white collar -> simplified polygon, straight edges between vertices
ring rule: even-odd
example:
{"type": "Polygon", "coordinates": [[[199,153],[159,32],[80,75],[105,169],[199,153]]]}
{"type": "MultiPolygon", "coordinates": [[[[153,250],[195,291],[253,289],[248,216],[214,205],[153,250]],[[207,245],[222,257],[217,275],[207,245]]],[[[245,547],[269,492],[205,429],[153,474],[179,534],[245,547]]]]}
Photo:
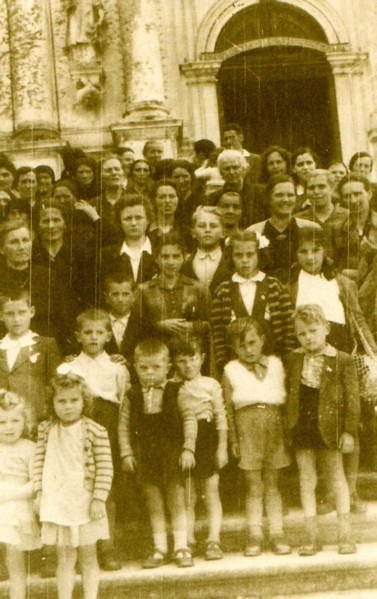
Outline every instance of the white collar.
{"type": "Polygon", "coordinates": [[[295,353],[298,353],[306,355],[310,357],[326,356],[327,357],[336,357],[337,353],[336,349],[332,346],[329,344],[327,342],[324,348],[320,353],[316,354],[310,354],[308,353],[302,348],[301,347],[295,350],[295,353]]]}
{"type": "Polygon", "coordinates": [[[237,273],[232,274],[232,281],[240,284],[244,284],[254,282],[260,282],[264,280],[266,275],[262,271],[258,271],[258,272],[255,276],[248,279],[246,279],[237,273]]]}
{"type": "Polygon", "coordinates": [[[6,350],[8,349],[12,349],[16,347],[22,348],[23,347],[29,347],[35,345],[36,342],[34,338],[39,336],[30,330],[28,330],[24,335],[18,338],[13,339],[7,334],[0,342],[0,349],[6,350]]]}
{"type": "Polygon", "coordinates": [[[134,248],[135,247],[129,247],[125,240],[121,247],[120,251],[120,255],[125,254],[126,254],[131,257],[132,256],[136,254],[140,254],[144,251],[150,254],[152,254],[152,249],[150,239],[146,236],[145,240],[142,246],[134,248]]]}
{"type": "Polygon", "coordinates": [[[215,249],[211,251],[206,251],[202,249],[198,249],[196,255],[197,259],[204,259],[207,257],[214,261],[220,258],[221,258],[222,252],[221,248],[220,246],[215,249]]]}
{"type": "Polygon", "coordinates": [[[115,322],[120,322],[125,325],[127,324],[130,316],[130,313],[120,318],[116,317],[112,314],[110,312],[110,317],[112,325],[115,322]]]}

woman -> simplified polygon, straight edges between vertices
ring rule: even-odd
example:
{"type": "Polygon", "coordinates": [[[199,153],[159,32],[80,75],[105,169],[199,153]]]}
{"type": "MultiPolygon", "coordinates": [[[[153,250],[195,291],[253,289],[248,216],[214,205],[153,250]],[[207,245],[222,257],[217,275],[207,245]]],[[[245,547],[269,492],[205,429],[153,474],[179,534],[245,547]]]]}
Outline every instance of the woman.
{"type": "Polygon", "coordinates": [[[37,176],[38,190],[38,194],[41,202],[50,199],[52,195],[53,188],[55,181],[55,174],[53,169],[48,165],[38,165],[35,170],[37,176]]]}
{"type": "Polygon", "coordinates": [[[195,165],[189,161],[183,160],[177,160],[173,167],[171,177],[177,187],[179,201],[176,215],[177,221],[184,225],[189,225],[193,214],[198,204],[197,191],[197,184],[195,176],[195,165]]]}
{"type": "Polygon", "coordinates": [[[94,159],[87,157],[82,157],[75,160],[72,170],[72,181],[76,184],[77,192],[77,198],[85,200],[91,200],[99,195],[99,188],[97,180],[97,167],[94,159]]]}
{"type": "Polygon", "coordinates": [[[260,183],[266,183],[272,175],[288,174],[290,170],[290,154],[286,149],[276,145],[271,145],[261,154],[261,166],[260,183]]]}
{"type": "Polygon", "coordinates": [[[153,202],[155,210],[155,219],[149,228],[148,235],[151,241],[154,252],[161,238],[173,232],[175,232],[182,237],[188,250],[193,247],[193,242],[189,226],[184,225],[177,223],[175,217],[179,201],[178,198],[176,184],[172,181],[168,179],[158,181],[155,186],[153,196],[153,202]]]}
{"type": "Polygon", "coordinates": [[[266,247],[260,249],[260,264],[262,269],[266,274],[277,278],[285,284],[288,280],[291,266],[295,260],[297,248],[299,229],[314,225],[309,221],[293,216],[296,203],[296,194],[294,180],[289,175],[276,175],[271,177],[266,186],[266,197],[271,217],[266,220],[250,226],[246,231],[254,231],[265,237],[267,241],[266,247]]]}
{"type": "Polygon", "coordinates": [[[144,159],[140,159],[133,162],[130,168],[129,177],[126,189],[126,193],[133,193],[144,194],[151,199],[153,187],[153,182],[151,178],[151,169],[149,163],[144,159]]]}
{"type": "Polygon", "coordinates": [[[316,153],[310,147],[304,147],[296,149],[291,155],[292,177],[294,179],[297,197],[295,211],[298,212],[306,207],[305,187],[309,174],[319,166],[319,159],[316,153]]]}
{"type": "Polygon", "coordinates": [[[22,166],[17,169],[14,184],[15,188],[19,195],[19,197],[25,204],[25,209],[27,206],[29,222],[34,231],[38,218],[39,203],[37,174],[34,168],[26,166],[22,166]]]}

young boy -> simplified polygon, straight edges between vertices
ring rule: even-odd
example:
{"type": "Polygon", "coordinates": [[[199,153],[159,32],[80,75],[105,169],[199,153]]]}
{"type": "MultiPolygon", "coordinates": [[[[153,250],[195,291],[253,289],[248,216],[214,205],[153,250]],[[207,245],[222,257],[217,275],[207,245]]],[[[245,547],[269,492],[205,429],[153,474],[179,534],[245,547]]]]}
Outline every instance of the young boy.
{"type": "Polygon", "coordinates": [[[192,218],[192,235],[197,243],[197,250],[188,256],[182,268],[182,273],[187,276],[198,280],[208,288],[212,294],[220,283],[229,277],[231,271],[229,262],[224,255],[222,250],[221,243],[223,239],[223,231],[221,219],[221,213],[216,207],[208,206],[199,206],[195,211],[192,218]]]}
{"type": "Polygon", "coordinates": [[[30,305],[30,296],[28,290],[19,290],[10,296],[2,299],[0,303],[1,319],[5,326],[7,333],[0,342],[0,388],[9,390],[24,397],[34,425],[36,425],[46,417],[46,388],[50,378],[55,372],[57,367],[61,362],[61,357],[55,339],[39,336],[30,329],[31,321],[35,313],[35,308],[30,305]]]}
{"type": "Polygon", "coordinates": [[[61,364],[58,369],[59,374],[75,373],[83,377],[94,399],[92,418],[107,429],[112,453],[114,472],[114,481],[113,488],[106,503],[110,529],[110,540],[98,542],[99,559],[100,565],[104,570],[117,570],[121,568],[121,564],[116,558],[114,551],[115,513],[115,488],[120,472],[120,462],[118,444],[118,422],[119,410],[129,386],[129,374],[127,368],[123,365],[112,361],[104,348],[112,337],[111,322],[109,314],[103,310],[87,309],[77,317],[76,326],[76,337],[82,349],[81,353],[70,362],[61,364]]]}
{"type": "Polygon", "coordinates": [[[167,381],[170,364],[168,347],[158,339],[151,338],[140,342],[135,349],[134,364],[140,382],[131,387],[121,409],[119,423],[119,433],[120,453],[124,470],[128,472],[137,472],[145,497],[151,525],[154,545],[153,552],[142,565],[145,568],[156,568],[166,563],[168,549],[166,521],[164,507],[164,494],[171,516],[174,542],[174,559],[177,567],[188,567],[193,565],[192,557],[187,545],[187,520],[186,516],[183,472],[195,466],[194,454],[195,444],[196,420],[193,413],[179,415],[177,405],[177,396],[180,383],[167,381]]]}
{"type": "Polygon", "coordinates": [[[338,517],[338,553],[343,554],[356,553],[356,546],[351,537],[349,520],[350,502],[349,491],[343,468],[342,454],[351,453],[354,449],[358,429],[360,409],[357,376],[354,363],[351,356],[334,348],[325,342],[329,331],[329,325],[320,306],[311,304],[300,306],[295,313],[296,334],[301,346],[291,354],[286,380],[288,389],[286,408],[286,424],[295,453],[299,470],[301,500],[305,518],[307,541],[299,550],[300,556],[313,555],[320,550],[316,519],[316,500],[315,491],[317,480],[317,466],[320,462],[328,476],[327,484],[332,485],[338,517]]]}

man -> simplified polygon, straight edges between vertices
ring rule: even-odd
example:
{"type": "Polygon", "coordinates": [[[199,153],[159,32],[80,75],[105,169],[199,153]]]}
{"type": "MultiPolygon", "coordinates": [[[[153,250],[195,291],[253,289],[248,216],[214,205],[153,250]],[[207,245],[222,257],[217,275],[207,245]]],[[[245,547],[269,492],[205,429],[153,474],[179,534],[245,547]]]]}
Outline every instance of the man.
{"type": "MultiPolygon", "coordinates": [[[[267,218],[265,206],[260,195],[256,193],[257,189],[256,185],[251,184],[250,179],[246,177],[248,167],[246,159],[239,150],[231,149],[223,151],[218,157],[217,166],[228,190],[230,188],[240,193],[244,209],[245,227],[267,218]]],[[[208,196],[208,204],[212,205],[216,205],[224,189],[224,187],[208,196]]]]}
{"type": "Polygon", "coordinates": [[[157,140],[147,140],[144,145],[142,153],[144,157],[150,165],[152,179],[154,174],[157,163],[162,160],[164,152],[164,148],[162,143],[157,140]]]}
{"type": "Polygon", "coordinates": [[[248,174],[251,183],[255,183],[259,180],[261,160],[258,154],[251,153],[243,147],[243,142],[244,138],[242,128],[236,123],[229,123],[224,127],[222,137],[222,144],[225,149],[234,149],[240,151],[247,161],[250,167],[248,174]]]}

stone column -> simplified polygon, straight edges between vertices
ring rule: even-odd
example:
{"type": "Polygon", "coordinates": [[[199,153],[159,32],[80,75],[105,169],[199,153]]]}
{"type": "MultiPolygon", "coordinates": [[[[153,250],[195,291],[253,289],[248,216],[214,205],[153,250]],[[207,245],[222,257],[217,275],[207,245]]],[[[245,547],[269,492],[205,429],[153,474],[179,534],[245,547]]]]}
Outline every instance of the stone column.
{"type": "Polygon", "coordinates": [[[10,40],[13,93],[14,119],[16,134],[29,131],[33,137],[41,128],[48,136],[57,129],[57,111],[55,103],[53,68],[53,58],[50,46],[47,22],[47,0],[7,0],[8,5],[10,40]]]}
{"type": "Polygon", "coordinates": [[[222,62],[218,60],[209,60],[185,64],[181,65],[181,72],[184,74],[188,88],[188,101],[190,113],[190,135],[193,140],[204,138],[212,139],[216,145],[220,145],[219,115],[218,111],[217,90],[217,76],[222,62]]]}
{"type": "Polygon", "coordinates": [[[336,92],[340,134],[343,159],[347,162],[353,153],[366,147],[368,142],[366,133],[367,129],[367,124],[365,120],[365,109],[361,92],[362,84],[362,80],[368,55],[360,52],[336,51],[328,51],[327,58],[331,66],[334,78],[336,92]]]}
{"type": "Polygon", "coordinates": [[[131,39],[131,53],[130,78],[127,93],[126,121],[133,121],[142,119],[165,118],[168,113],[165,102],[164,86],[156,8],[154,0],[139,0],[132,26],[131,39]]]}

